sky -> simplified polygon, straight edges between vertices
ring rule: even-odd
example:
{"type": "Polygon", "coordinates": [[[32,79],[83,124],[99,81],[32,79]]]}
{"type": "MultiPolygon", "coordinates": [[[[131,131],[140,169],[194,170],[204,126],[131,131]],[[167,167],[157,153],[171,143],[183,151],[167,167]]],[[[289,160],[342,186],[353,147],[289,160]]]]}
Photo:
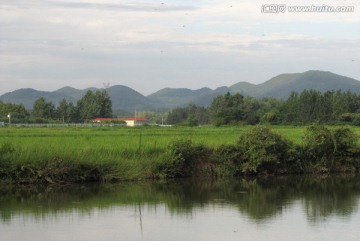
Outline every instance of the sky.
{"type": "Polygon", "coordinates": [[[258,84],[282,73],[300,73],[309,70],[319,70],[328,71],[360,80],[360,0],[160,0],[0,0],[0,95],[21,88],[33,88],[38,90],[53,91],[66,86],[82,89],[89,87],[103,88],[104,86],[125,85],[145,95],[153,93],[163,88],[183,88],[196,89],[207,87],[214,89],[221,86],[229,86],[242,81],[258,84]],[[320,9],[306,12],[300,8],[297,12],[291,11],[292,7],[312,7],[335,7],[350,6],[353,12],[326,12],[320,9]]]}

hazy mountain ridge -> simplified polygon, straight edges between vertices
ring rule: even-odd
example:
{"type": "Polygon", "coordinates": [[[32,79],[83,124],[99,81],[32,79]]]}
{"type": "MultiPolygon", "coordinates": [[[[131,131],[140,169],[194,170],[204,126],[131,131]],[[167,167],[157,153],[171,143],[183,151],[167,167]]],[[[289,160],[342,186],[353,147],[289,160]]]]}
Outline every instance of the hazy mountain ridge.
{"type": "Polygon", "coordinates": [[[306,89],[312,89],[317,90],[323,92],[330,90],[338,90],[347,91],[349,90],[356,93],[360,93],[360,81],[347,77],[334,74],[330,72],[320,71],[306,71],[308,72],[293,74],[283,74],[275,77],[257,86],[258,90],[259,90],[258,94],[253,97],[262,97],[273,96],[279,98],[287,98],[292,91],[300,92],[306,89]]]}
{"type": "MultiPolygon", "coordinates": [[[[292,91],[300,92],[306,89],[313,89],[323,92],[329,90],[334,90],[351,91],[360,94],[360,81],[358,80],[328,72],[322,71],[308,71],[303,73],[287,74],[281,74],[263,83],[257,85],[246,82],[239,82],[229,87],[219,87],[214,90],[206,87],[195,90],[184,88],[165,88],[147,96],[145,96],[135,90],[123,85],[117,85],[107,88],[112,100],[114,110],[122,110],[131,112],[145,110],[155,110],[160,111],[187,105],[194,104],[201,106],[209,106],[214,98],[227,92],[233,93],[239,93],[243,95],[259,98],[266,97],[287,98],[292,91]]],[[[40,91],[29,88],[19,89],[0,96],[0,101],[22,104],[28,109],[32,109],[33,104],[37,98],[43,97],[55,104],[65,98],[67,101],[75,103],[89,90],[97,90],[97,88],[89,88],[81,90],[70,87],[65,87],[51,92],[44,91],[40,91]]]]}
{"type": "Polygon", "coordinates": [[[162,103],[165,108],[172,108],[176,106],[183,106],[191,103],[199,105],[208,105],[208,101],[203,100],[211,96],[215,92],[211,88],[204,88],[193,90],[185,88],[165,88],[158,91],[146,97],[151,100],[160,103],[162,103]],[[205,104],[199,104],[203,102],[205,104]]]}

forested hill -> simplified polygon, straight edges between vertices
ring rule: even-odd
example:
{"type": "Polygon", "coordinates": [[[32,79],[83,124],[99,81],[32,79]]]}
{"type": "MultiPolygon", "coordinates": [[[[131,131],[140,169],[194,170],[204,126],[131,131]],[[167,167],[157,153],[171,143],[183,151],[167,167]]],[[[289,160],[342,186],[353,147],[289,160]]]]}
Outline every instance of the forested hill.
{"type": "Polygon", "coordinates": [[[287,74],[281,74],[259,85],[252,85],[248,83],[239,83],[230,87],[231,93],[242,93],[242,94],[258,98],[265,97],[288,98],[292,91],[301,92],[306,89],[311,89],[323,92],[331,90],[341,90],[345,92],[349,90],[358,94],[360,93],[360,81],[328,72],[320,71],[308,71],[303,73],[287,74]]]}
{"type": "MultiPolygon", "coordinates": [[[[256,85],[245,82],[240,82],[229,87],[224,86],[213,90],[208,88],[202,88],[197,90],[193,90],[184,88],[166,88],[158,91],[148,96],[145,96],[134,90],[126,86],[118,85],[113,86],[108,89],[114,110],[123,110],[133,112],[135,109],[140,110],[165,110],[190,104],[195,104],[201,106],[209,106],[214,97],[230,92],[231,94],[239,93],[246,96],[250,96],[258,98],[266,97],[287,98],[292,91],[301,92],[306,89],[311,89],[323,92],[330,90],[341,90],[345,92],[349,90],[360,95],[360,81],[347,77],[324,71],[308,71],[303,73],[287,74],[281,74],[261,84],[256,85]]],[[[69,87],[65,87],[58,90],[50,92],[31,89],[21,89],[10,92],[0,96],[0,101],[8,102],[18,104],[22,104],[28,109],[32,109],[33,104],[38,98],[43,97],[56,104],[63,99],[75,103],[90,89],[95,91],[95,88],[80,90],[69,87]]]]}

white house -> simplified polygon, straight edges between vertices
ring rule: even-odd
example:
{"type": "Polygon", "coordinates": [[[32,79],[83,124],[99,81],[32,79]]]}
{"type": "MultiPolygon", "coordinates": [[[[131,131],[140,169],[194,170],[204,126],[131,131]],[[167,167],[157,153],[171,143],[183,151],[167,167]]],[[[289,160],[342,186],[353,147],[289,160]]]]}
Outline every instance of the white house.
{"type": "Polygon", "coordinates": [[[139,126],[143,125],[147,123],[147,121],[145,118],[135,117],[130,117],[126,118],[96,118],[92,120],[92,122],[97,123],[111,123],[123,121],[126,123],[126,126],[131,126],[131,127],[135,126],[139,126]]]}

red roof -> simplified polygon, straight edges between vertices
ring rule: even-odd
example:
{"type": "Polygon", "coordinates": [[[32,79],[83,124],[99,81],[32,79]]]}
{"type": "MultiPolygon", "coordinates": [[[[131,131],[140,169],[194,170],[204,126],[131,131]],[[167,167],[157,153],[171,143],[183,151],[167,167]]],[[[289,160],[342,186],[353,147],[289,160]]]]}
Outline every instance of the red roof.
{"type": "Polygon", "coordinates": [[[140,117],[131,117],[127,118],[96,118],[92,120],[93,122],[110,121],[137,121],[144,122],[148,121],[144,118],[140,117]]]}
{"type": "Polygon", "coordinates": [[[121,118],[125,121],[128,120],[129,121],[133,120],[134,121],[148,121],[144,118],[140,117],[131,117],[127,118],[121,118]]]}

